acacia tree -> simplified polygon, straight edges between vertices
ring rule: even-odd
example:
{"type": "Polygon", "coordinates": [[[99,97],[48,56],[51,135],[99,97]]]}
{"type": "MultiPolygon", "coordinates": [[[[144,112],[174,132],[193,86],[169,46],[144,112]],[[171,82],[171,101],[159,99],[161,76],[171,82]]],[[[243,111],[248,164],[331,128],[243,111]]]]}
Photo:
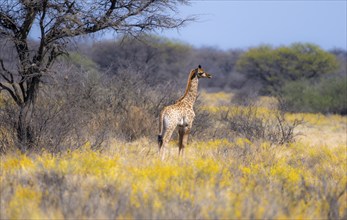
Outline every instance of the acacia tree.
{"type": "Polygon", "coordinates": [[[277,93],[283,86],[287,82],[305,79],[317,78],[321,75],[332,73],[338,69],[338,63],[335,56],[323,50],[318,46],[311,44],[294,43],[288,47],[284,46],[277,48],[273,48],[269,46],[261,46],[256,48],[252,48],[241,56],[237,63],[237,70],[241,73],[247,75],[250,79],[254,78],[264,84],[264,93],[266,94],[277,93]]]}
{"type": "Polygon", "coordinates": [[[177,8],[179,4],[187,4],[186,0],[174,0],[170,1],[164,0],[0,0],[0,38],[12,45],[15,51],[16,65],[11,67],[6,61],[0,58],[0,92],[5,91],[18,107],[18,116],[16,128],[20,148],[23,152],[32,147],[36,136],[32,130],[31,120],[43,76],[51,74],[50,69],[57,58],[66,52],[67,42],[74,37],[90,34],[106,30],[112,30],[120,34],[136,35],[140,33],[161,29],[178,28],[191,18],[177,18],[177,8]],[[34,47],[30,46],[29,33],[38,30],[39,34],[39,43],[34,47]]]}

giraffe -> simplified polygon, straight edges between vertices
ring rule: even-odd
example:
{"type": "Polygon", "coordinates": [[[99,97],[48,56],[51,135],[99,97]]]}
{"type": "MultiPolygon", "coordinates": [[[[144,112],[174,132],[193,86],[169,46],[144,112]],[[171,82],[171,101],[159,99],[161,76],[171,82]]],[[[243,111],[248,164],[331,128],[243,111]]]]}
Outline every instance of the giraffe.
{"type": "Polygon", "coordinates": [[[212,78],[212,76],[204,71],[199,64],[198,68],[191,70],[189,75],[185,92],[183,96],[175,102],[175,104],[164,107],[160,114],[159,123],[159,133],[158,138],[159,152],[164,160],[165,154],[165,149],[171,137],[173,132],[177,126],[179,127],[178,131],[179,137],[179,150],[178,154],[183,155],[184,148],[187,144],[189,135],[195,116],[193,106],[196,100],[198,93],[198,82],[199,78],[212,78]]]}

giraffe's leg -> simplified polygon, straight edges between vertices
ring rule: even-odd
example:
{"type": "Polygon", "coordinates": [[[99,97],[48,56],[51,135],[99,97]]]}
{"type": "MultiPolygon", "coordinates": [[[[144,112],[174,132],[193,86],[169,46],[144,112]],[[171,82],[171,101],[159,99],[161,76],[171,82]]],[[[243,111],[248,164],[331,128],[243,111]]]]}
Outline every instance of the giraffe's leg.
{"type": "Polygon", "coordinates": [[[188,127],[180,127],[179,132],[179,155],[184,155],[184,149],[187,145],[188,143],[188,139],[190,132],[190,128],[188,127]]]}
{"type": "Polygon", "coordinates": [[[160,150],[162,160],[166,159],[165,158],[165,151],[168,149],[166,149],[171,138],[173,132],[175,128],[176,127],[172,126],[167,128],[165,133],[163,135],[163,142],[162,147],[161,145],[162,150],[160,150]]]}
{"type": "Polygon", "coordinates": [[[178,135],[179,133],[179,155],[181,154],[181,150],[183,155],[183,149],[184,147],[183,142],[184,132],[185,134],[184,128],[183,126],[179,126],[178,135]]]}

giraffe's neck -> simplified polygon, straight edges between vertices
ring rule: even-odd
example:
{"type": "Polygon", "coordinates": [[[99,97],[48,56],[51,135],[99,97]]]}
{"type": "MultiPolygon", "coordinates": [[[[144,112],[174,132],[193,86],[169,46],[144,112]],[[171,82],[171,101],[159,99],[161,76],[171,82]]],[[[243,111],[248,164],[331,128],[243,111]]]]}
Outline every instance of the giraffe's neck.
{"type": "Polygon", "coordinates": [[[192,108],[196,100],[198,93],[198,77],[193,77],[195,78],[191,79],[189,77],[185,93],[184,94],[178,101],[179,102],[184,103],[188,106],[192,108]]]}

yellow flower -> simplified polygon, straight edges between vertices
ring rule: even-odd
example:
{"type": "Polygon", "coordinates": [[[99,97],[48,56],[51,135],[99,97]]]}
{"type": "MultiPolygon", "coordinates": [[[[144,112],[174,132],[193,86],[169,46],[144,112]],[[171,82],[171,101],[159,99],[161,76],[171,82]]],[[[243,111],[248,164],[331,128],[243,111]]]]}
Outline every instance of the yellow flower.
{"type": "Polygon", "coordinates": [[[8,208],[9,206],[9,210],[7,210],[11,219],[31,219],[35,218],[37,219],[42,217],[42,214],[39,206],[40,204],[42,194],[39,192],[27,187],[18,186],[15,190],[15,192],[9,203],[8,208]]]}

